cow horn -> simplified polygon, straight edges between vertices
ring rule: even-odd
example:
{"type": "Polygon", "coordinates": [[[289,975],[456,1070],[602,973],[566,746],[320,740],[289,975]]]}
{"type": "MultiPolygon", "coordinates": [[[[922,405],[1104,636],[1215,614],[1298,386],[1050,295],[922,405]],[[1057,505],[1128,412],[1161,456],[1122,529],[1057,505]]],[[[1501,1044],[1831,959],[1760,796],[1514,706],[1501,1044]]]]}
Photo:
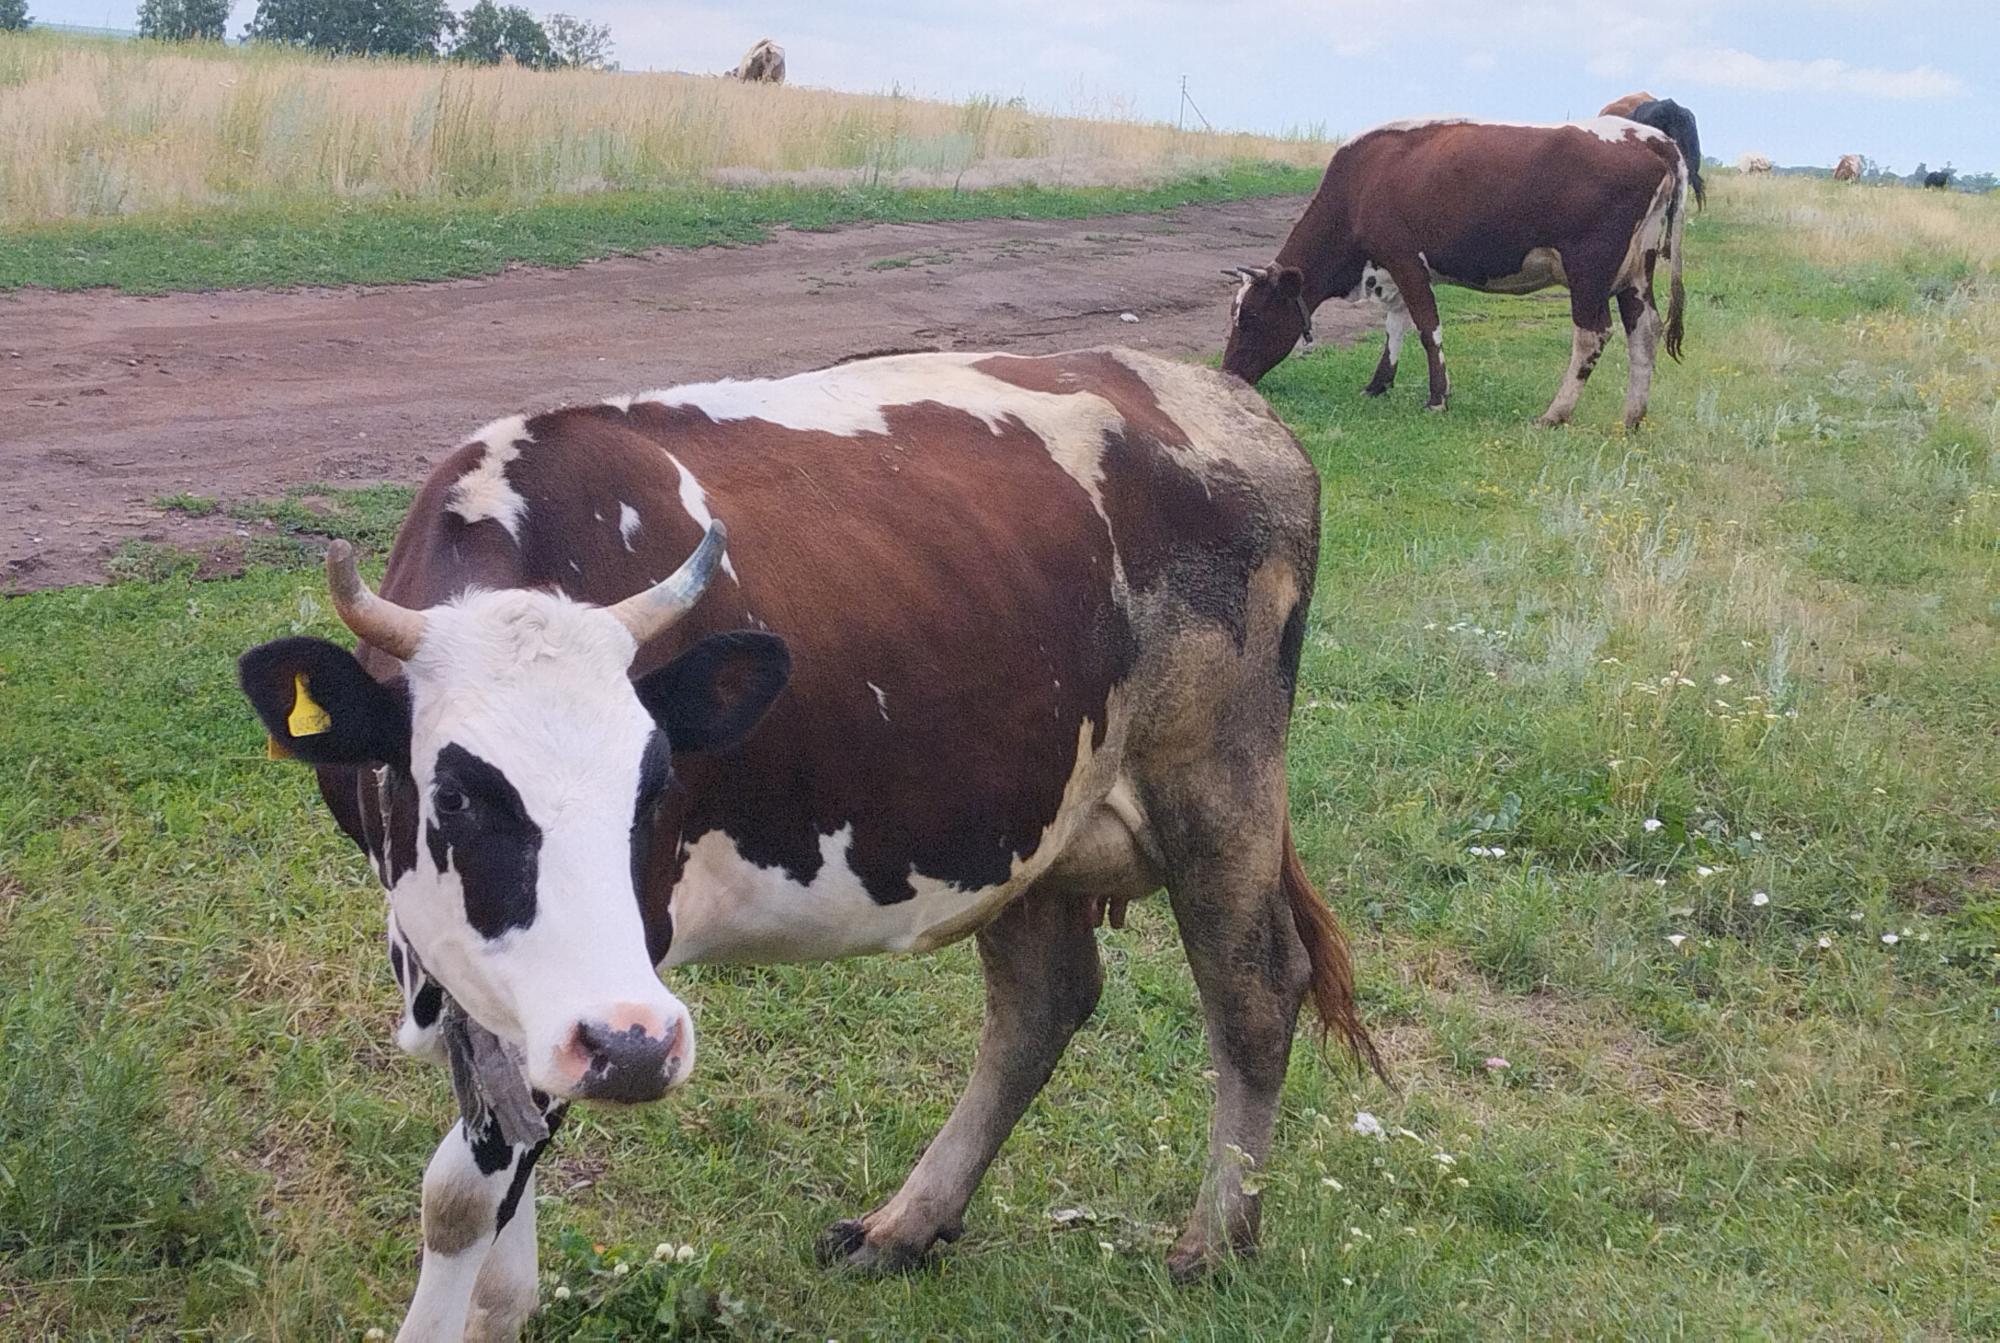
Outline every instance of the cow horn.
{"type": "Polygon", "coordinates": [[[406,660],[413,655],[423,637],[426,622],[423,614],[376,595],[359,576],[354,547],[343,539],[333,541],[326,554],[327,577],[335,609],[344,624],[359,638],[398,659],[406,660]]]}
{"type": "Polygon", "coordinates": [[[677,622],[691,610],[702,595],[723,558],[727,542],[727,530],[719,519],[710,522],[702,540],[696,549],[671,576],[627,598],[606,609],[628,629],[638,645],[642,646],[677,622]]]}

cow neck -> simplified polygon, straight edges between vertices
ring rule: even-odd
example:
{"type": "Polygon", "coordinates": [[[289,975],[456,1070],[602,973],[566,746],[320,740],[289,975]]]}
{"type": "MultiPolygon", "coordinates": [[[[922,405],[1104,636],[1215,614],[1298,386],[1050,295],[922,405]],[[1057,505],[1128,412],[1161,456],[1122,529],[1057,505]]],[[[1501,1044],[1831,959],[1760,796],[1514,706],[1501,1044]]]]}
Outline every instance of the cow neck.
{"type": "Polygon", "coordinates": [[[1352,245],[1323,192],[1314,198],[1277,253],[1277,265],[1298,267],[1303,277],[1301,296],[1309,313],[1329,298],[1349,296],[1360,283],[1364,258],[1352,245]]]}

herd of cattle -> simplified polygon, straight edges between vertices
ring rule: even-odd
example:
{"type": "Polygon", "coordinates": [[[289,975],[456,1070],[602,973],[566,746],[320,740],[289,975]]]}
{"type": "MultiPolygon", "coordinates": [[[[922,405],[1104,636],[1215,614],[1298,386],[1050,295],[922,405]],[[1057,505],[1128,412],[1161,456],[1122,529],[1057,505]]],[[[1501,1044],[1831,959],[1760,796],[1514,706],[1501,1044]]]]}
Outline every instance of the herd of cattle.
{"type": "MultiPolygon", "coordinates": [[[[1273,261],[1238,268],[1221,371],[1112,348],[1040,357],[951,353],[878,356],[777,380],[717,381],[492,422],[439,464],[415,499],[375,593],[344,542],[327,554],[333,606],[360,646],[285,637],[246,652],[238,675],[278,754],[314,766],[322,800],[388,889],[390,960],[406,1003],[400,1043],[450,1066],[462,1113],[422,1180],[423,1259],[404,1339],[514,1337],[536,1305],[535,1164],[572,1099],[647,1102],[688,1078],[696,1026],[656,966],[819,960],[976,941],[986,985],[985,1023],[967,1090],[897,1194],[822,1238],[828,1261],[876,1271],[910,1266],[955,1237],[981,1176],[1099,999],[1098,926],[1164,887],[1199,993],[1215,1090],[1205,1175],[1169,1268],[1184,1279],[1257,1242],[1259,1193],[1298,1013],[1309,996],[1324,1027],[1378,1072],[1342,932],[1299,862],[1288,816],[1285,746],[1319,554],[1320,483],[1313,466],[1252,385],[1303,341],[1329,298],[1376,304],[1388,334],[1367,394],[1389,390],[1407,333],[1425,352],[1429,408],[1443,411],[1449,392],[1435,282],[1506,294],[1569,289],[1572,357],[1543,424],[1567,421],[1608,339],[1614,303],[1631,352],[1624,422],[1644,416],[1657,347],[1681,351],[1684,224],[1703,191],[1695,118],[1676,103],[1640,95],[1569,126],[1397,121],[1345,142],[1273,261]],[[1670,278],[1664,319],[1653,294],[1662,261],[1670,278]]],[[[760,42],[739,74],[781,80],[783,52],[760,42]]]]}

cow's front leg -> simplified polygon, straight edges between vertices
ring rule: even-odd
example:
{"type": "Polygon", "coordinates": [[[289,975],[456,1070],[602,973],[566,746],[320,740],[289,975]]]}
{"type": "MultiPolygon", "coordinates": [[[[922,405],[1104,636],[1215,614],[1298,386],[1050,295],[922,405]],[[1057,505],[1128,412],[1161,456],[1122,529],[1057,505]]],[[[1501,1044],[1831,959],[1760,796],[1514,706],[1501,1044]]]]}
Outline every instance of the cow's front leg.
{"type": "MultiPolygon", "coordinates": [[[[500,1135],[498,1123],[489,1117],[473,1129],[460,1120],[442,1140],[424,1174],[422,1204],[423,1254],[416,1294],[397,1338],[402,1341],[515,1338],[536,1303],[536,1282],[532,1170],[549,1139],[523,1145],[510,1144],[500,1135]]],[[[561,1119],[559,1106],[550,1115],[551,1128],[561,1119]]]]}
{"type": "Polygon", "coordinates": [[[917,1265],[936,1241],[957,1239],[965,1207],[1004,1140],[1051,1075],[1072,1034],[1094,1011],[1103,982],[1094,933],[1097,906],[1073,893],[1030,890],[976,936],[986,985],[985,1018],[972,1080],[947,1121],[896,1195],[864,1217],[835,1223],[820,1240],[822,1260],[880,1273],[917,1265]]]}

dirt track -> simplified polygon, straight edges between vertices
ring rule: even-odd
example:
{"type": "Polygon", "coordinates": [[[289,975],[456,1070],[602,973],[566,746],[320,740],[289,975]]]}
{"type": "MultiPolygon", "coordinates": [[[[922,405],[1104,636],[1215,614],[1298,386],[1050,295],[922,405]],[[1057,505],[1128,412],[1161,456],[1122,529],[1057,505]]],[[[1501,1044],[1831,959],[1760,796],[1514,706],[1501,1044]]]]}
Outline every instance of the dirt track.
{"type": "MultiPolygon", "coordinates": [[[[180,490],[229,500],[271,496],[296,483],[418,482],[436,457],[495,415],[705,378],[792,373],[865,352],[916,348],[1045,351],[1111,342],[1184,355],[1219,347],[1227,312],[1220,266],[1268,260],[1302,203],[1283,198],[1087,220],[872,226],[829,233],[781,233],[764,246],[662,251],[565,270],[517,269],[489,279],[382,288],[188,294],[140,299],[101,293],[0,295],[0,466],[8,502],[0,514],[0,591],[97,581],[117,544],[132,537],[200,547],[228,537],[239,523],[162,514],[153,501],[180,490]]],[[[1317,324],[1322,337],[1346,341],[1360,328],[1345,304],[1328,304],[1317,324]]]]}

